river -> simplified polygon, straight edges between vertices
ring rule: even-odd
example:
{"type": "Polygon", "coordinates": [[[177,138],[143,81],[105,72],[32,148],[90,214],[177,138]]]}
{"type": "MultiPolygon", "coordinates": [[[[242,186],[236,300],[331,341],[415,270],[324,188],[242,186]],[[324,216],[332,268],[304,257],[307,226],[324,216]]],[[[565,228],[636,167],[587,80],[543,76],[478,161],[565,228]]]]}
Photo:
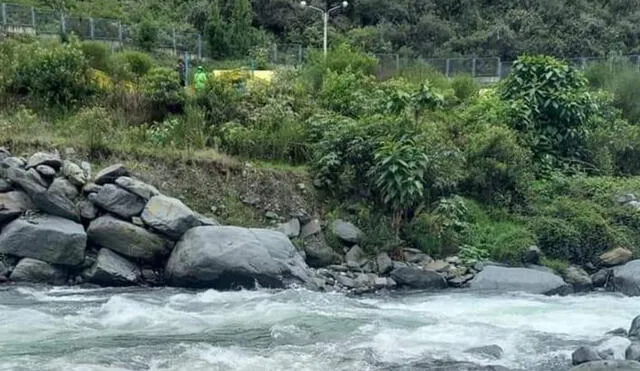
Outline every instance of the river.
{"type": "Polygon", "coordinates": [[[465,369],[459,362],[471,362],[478,365],[501,365],[512,369],[533,370],[567,370],[571,351],[581,344],[602,339],[604,333],[618,327],[627,327],[640,310],[640,299],[604,294],[563,297],[549,297],[518,294],[486,296],[450,291],[438,295],[420,293],[352,298],[339,294],[323,294],[304,290],[227,292],[168,289],[92,289],[0,286],[0,370],[183,370],[187,371],[210,370],[426,370],[448,365],[449,369],[465,369]],[[496,361],[463,352],[466,348],[496,344],[504,349],[503,359],[496,361]]]}

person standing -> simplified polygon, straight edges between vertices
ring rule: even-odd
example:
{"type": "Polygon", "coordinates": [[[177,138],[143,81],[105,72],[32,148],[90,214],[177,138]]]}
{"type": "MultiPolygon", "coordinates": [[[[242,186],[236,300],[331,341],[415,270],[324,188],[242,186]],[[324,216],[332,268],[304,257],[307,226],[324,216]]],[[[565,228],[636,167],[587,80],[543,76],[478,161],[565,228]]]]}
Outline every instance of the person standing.
{"type": "Polygon", "coordinates": [[[178,72],[181,86],[184,87],[186,86],[186,66],[183,59],[181,58],[180,58],[176,67],[176,71],[178,72]]]}
{"type": "Polygon", "coordinates": [[[197,92],[203,91],[206,85],[207,79],[208,81],[208,76],[205,70],[202,66],[198,66],[196,70],[196,72],[194,76],[194,82],[195,88],[197,92]]]}

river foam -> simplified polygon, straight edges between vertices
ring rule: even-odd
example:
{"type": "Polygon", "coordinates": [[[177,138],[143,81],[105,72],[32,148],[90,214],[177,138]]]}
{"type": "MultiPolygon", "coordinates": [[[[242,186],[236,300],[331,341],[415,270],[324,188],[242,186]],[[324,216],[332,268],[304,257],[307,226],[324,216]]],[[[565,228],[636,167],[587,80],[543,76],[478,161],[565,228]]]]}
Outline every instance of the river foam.
{"type": "Polygon", "coordinates": [[[0,370],[151,370],[155,371],[182,370],[367,370],[428,369],[442,363],[468,362],[479,365],[501,365],[512,369],[533,370],[565,370],[569,368],[570,353],[580,344],[596,342],[605,338],[604,333],[618,327],[628,327],[631,319],[640,313],[640,299],[601,294],[564,297],[549,297],[519,294],[484,296],[452,291],[436,295],[420,293],[377,297],[351,298],[338,294],[322,294],[303,290],[226,292],[165,289],[89,289],[3,286],[0,290],[0,370]],[[498,361],[465,352],[467,348],[496,344],[504,349],[504,357],[498,361]]]}

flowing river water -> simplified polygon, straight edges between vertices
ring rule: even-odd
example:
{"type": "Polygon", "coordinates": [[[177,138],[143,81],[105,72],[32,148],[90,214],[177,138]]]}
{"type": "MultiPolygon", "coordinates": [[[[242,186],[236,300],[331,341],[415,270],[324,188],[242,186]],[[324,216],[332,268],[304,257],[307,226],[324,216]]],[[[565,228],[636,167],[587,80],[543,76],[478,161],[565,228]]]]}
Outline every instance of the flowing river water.
{"type": "Polygon", "coordinates": [[[481,296],[470,293],[448,291],[438,295],[419,293],[352,298],[339,294],[324,294],[303,290],[227,292],[168,289],[95,289],[0,286],[0,370],[189,370],[331,370],[466,370],[467,362],[477,365],[499,365],[518,370],[569,370],[570,354],[579,345],[600,340],[607,331],[620,327],[628,327],[633,317],[640,314],[640,299],[604,294],[562,297],[549,297],[519,294],[481,296]],[[497,361],[464,352],[467,348],[496,344],[504,349],[504,357],[497,361]]]}

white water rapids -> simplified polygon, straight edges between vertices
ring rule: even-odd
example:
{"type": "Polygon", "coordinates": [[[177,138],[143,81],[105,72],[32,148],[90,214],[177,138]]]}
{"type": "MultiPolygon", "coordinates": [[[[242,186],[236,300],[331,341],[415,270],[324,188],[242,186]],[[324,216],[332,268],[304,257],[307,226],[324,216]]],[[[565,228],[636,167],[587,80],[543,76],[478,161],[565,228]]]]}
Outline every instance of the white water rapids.
{"type": "Polygon", "coordinates": [[[604,332],[620,327],[628,328],[632,319],[640,313],[640,299],[603,294],[563,297],[550,297],[516,294],[496,296],[484,296],[452,291],[436,295],[418,293],[352,298],[337,294],[324,294],[301,290],[240,292],[190,291],[171,289],[90,289],[0,286],[0,370],[152,370],[156,371],[173,370],[312,370],[327,371],[350,370],[392,370],[465,369],[460,362],[468,362],[478,365],[499,365],[518,370],[569,370],[571,352],[579,345],[604,339],[604,332]],[[496,344],[505,350],[501,360],[492,360],[464,352],[467,348],[496,344]]]}

